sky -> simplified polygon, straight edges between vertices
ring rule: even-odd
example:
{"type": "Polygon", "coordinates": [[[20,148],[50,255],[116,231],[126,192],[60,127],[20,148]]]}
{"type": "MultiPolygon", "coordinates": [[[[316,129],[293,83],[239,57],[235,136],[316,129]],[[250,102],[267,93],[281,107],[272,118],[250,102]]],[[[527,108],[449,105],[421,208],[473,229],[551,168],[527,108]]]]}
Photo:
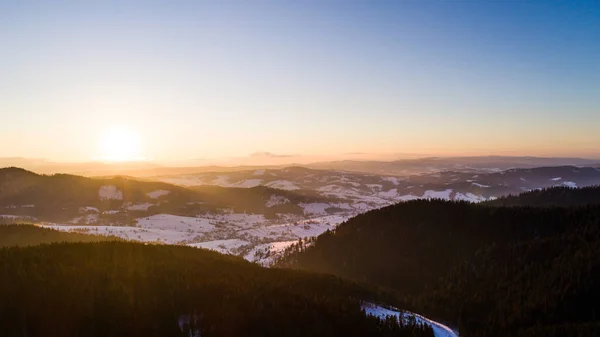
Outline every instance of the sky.
{"type": "Polygon", "coordinates": [[[148,160],[160,162],[208,162],[225,158],[306,156],[324,158],[361,154],[370,156],[435,155],[515,155],[600,157],[600,1],[349,1],[240,1],[0,1],[0,157],[44,158],[59,161],[120,160],[148,160]]]}

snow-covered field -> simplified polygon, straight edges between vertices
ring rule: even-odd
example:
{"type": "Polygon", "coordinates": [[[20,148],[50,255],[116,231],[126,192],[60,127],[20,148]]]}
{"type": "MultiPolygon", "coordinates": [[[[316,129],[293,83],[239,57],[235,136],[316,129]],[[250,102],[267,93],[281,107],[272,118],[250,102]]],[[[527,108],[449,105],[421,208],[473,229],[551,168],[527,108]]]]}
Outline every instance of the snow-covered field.
{"type": "Polygon", "coordinates": [[[395,316],[398,320],[402,319],[404,321],[414,320],[420,324],[426,324],[432,327],[435,337],[459,337],[458,333],[447,326],[417,314],[405,311],[400,311],[396,309],[389,309],[370,303],[363,303],[363,309],[367,315],[370,315],[382,318],[389,316],[395,316]]]}
{"type": "Polygon", "coordinates": [[[290,215],[274,220],[267,219],[261,214],[228,213],[224,214],[206,214],[196,217],[189,217],[166,214],[158,214],[136,219],[136,226],[99,226],[92,224],[97,214],[84,215],[75,219],[68,224],[43,223],[39,226],[60,230],[118,237],[123,239],[144,242],[155,242],[167,244],[176,244],[215,250],[224,253],[241,256],[251,261],[267,264],[271,262],[276,254],[280,252],[286,247],[302,238],[317,236],[329,229],[333,229],[339,224],[358,212],[354,210],[332,215],[320,214],[316,216],[296,216],[290,215]]]}

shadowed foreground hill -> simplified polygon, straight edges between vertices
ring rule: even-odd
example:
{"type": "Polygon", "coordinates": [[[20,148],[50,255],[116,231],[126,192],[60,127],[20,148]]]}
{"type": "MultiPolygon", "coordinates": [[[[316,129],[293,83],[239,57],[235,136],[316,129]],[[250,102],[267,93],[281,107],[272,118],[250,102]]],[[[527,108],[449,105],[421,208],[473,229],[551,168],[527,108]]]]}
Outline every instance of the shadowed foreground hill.
{"type": "Polygon", "coordinates": [[[240,259],[194,248],[117,242],[99,243],[69,243],[0,249],[0,330],[4,336],[269,336],[433,336],[430,328],[406,325],[365,316],[358,299],[378,300],[373,294],[358,286],[333,277],[294,271],[263,268],[240,259]]]}
{"type": "Polygon", "coordinates": [[[91,242],[114,241],[120,239],[109,237],[63,232],[51,229],[37,227],[32,225],[0,225],[0,247],[27,246],[50,243],[69,242],[91,242]]]}
{"type": "Polygon", "coordinates": [[[415,201],[395,205],[360,215],[340,225],[335,231],[323,234],[308,244],[303,243],[290,248],[277,265],[328,273],[363,282],[368,282],[391,288],[405,295],[414,304],[414,309],[458,326],[462,336],[592,336],[600,334],[600,303],[600,206],[591,206],[568,208],[496,207],[441,201],[415,201]]]}

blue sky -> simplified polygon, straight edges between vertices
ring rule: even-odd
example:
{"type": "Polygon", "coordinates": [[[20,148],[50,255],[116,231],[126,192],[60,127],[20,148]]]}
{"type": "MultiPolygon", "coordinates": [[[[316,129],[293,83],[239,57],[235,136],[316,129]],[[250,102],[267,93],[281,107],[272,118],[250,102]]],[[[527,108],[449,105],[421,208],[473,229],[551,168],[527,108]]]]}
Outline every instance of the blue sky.
{"type": "Polygon", "coordinates": [[[600,36],[600,2],[591,1],[346,1],[148,1],[0,2],[0,144],[0,156],[40,157],[58,160],[87,160],[104,155],[101,145],[115,128],[131,135],[111,141],[136,142],[135,156],[161,161],[183,161],[193,158],[242,157],[257,151],[312,156],[327,156],[353,152],[389,154],[400,153],[451,155],[502,154],[600,156],[600,36]]]}

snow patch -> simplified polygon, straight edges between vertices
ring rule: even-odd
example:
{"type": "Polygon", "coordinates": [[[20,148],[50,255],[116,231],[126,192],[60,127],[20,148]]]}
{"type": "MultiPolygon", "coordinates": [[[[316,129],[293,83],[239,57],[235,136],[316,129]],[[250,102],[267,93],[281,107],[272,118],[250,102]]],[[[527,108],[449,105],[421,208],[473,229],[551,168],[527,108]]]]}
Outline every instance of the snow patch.
{"type": "Polygon", "coordinates": [[[472,182],[472,185],[482,188],[488,188],[490,187],[489,185],[479,184],[481,183],[472,182]]]}
{"type": "Polygon", "coordinates": [[[146,211],[150,208],[148,207],[154,206],[154,204],[148,203],[140,203],[138,204],[129,205],[125,208],[128,210],[133,211],[146,211]]]}
{"type": "Polygon", "coordinates": [[[149,198],[154,199],[156,199],[162,196],[168,195],[171,192],[167,190],[156,190],[146,194],[149,198]]]}
{"type": "Polygon", "coordinates": [[[279,242],[274,242],[263,244],[258,245],[253,248],[249,253],[244,256],[244,259],[251,261],[257,261],[266,266],[270,265],[277,256],[287,248],[299,241],[281,241],[279,242]]]}
{"type": "Polygon", "coordinates": [[[244,227],[244,228],[258,225],[267,222],[263,214],[256,214],[234,213],[222,215],[214,216],[212,218],[218,221],[223,221],[231,223],[239,227],[244,227]]]}
{"type": "Polygon", "coordinates": [[[362,202],[358,203],[355,203],[352,205],[354,209],[356,209],[365,212],[370,210],[374,208],[373,207],[366,203],[362,202]]]}
{"type": "Polygon", "coordinates": [[[83,213],[94,212],[98,213],[100,212],[98,208],[89,206],[83,206],[85,207],[81,207],[78,209],[79,213],[83,213]]]}
{"type": "Polygon", "coordinates": [[[208,232],[214,230],[215,226],[211,224],[208,219],[203,218],[187,217],[168,214],[158,214],[151,216],[137,219],[137,224],[139,228],[168,230],[186,233],[189,229],[195,232],[208,232]]]}
{"type": "Polygon", "coordinates": [[[221,175],[219,176],[218,176],[212,181],[212,185],[223,186],[221,187],[226,187],[230,185],[229,180],[229,176],[225,176],[221,175]]]}
{"type": "Polygon", "coordinates": [[[296,190],[300,189],[297,185],[290,181],[284,180],[277,180],[267,183],[265,186],[277,189],[288,190],[296,190]]]}
{"type": "Polygon", "coordinates": [[[354,208],[348,203],[332,203],[331,206],[332,207],[338,208],[346,210],[354,210],[354,208]]]}
{"type": "Polygon", "coordinates": [[[9,219],[13,220],[22,219],[35,220],[36,218],[31,216],[17,215],[0,215],[0,218],[5,219],[9,219]]]}
{"type": "Polygon", "coordinates": [[[246,188],[250,188],[260,186],[262,179],[248,179],[250,180],[246,180],[238,182],[232,185],[232,187],[246,188]]]}
{"type": "Polygon", "coordinates": [[[113,185],[111,185],[101,186],[98,193],[101,200],[123,200],[123,192],[117,189],[117,187],[113,185]]]}
{"type": "Polygon", "coordinates": [[[71,220],[70,222],[74,224],[80,224],[78,223],[89,224],[93,224],[97,222],[99,218],[98,214],[87,214],[89,215],[82,216],[71,220]]]}
{"type": "Polygon", "coordinates": [[[286,197],[273,194],[274,195],[271,195],[269,199],[266,203],[266,207],[272,207],[285,204],[290,203],[290,200],[287,198],[286,197]]]}
{"type": "Polygon", "coordinates": [[[381,191],[380,190],[382,189],[382,185],[380,184],[366,184],[366,186],[373,190],[381,191]]]}
{"type": "Polygon", "coordinates": [[[392,198],[396,196],[397,196],[398,193],[396,188],[392,189],[388,190],[390,191],[384,192],[380,192],[379,191],[378,196],[385,198],[392,198]]]}
{"type": "Polygon", "coordinates": [[[304,213],[308,215],[322,215],[327,214],[326,209],[331,207],[331,205],[326,203],[311,203],[307,204],[303,203],[301,203],[298,205],[304,209],[304,213]]]}
{"type": "Polygon", "coordinates": [[[383,177],[382,180],[391,182],[392,183],[395,185],[399,185],[400,181],[401,180],[397,177],[383,177]]]}
{"type": "Polygon", "coordinates": [[[481,202],[486,200],[486,198],[481,196],[478,196],[474,194],[469,192],[465,194],[463,194],[459,192],[457,192],[454,197],[454,200],[461,201],[466,201],[475,203],[476,202],[481,202]]]}
{"type": "Polygon", "coordinates": [[[326,185],[316,189],[316,191],[323,192],[338,192],[342,190],[346,190],[344,188],[337,185],[330,184],[332,185],[326,185]]]}
{"type": "Polygon", "coordinates": [[[450,194],[451,194],[453,190],[452,189],[448,189],[444,191],[439,191],[429,190],[425,191],[423,195],[423,198],[428,199],[441,199],[450,200],[450,194]]]}
{"type": "Polygon", "coordinates": [[[420,198],[411,194],[407,194],[409,195],[405,195],[399,196],[393,199],[400,201],[407,201],[419,199],[420,198]]]}
{"type": "Polygon", "coordinates": [[[184,186],[193,186],[202,185],[204,184],[203,180],[203,176],[178,176],[180,177],[159,178],[158,180],[171,184],[179,185],[184,186]]]}

